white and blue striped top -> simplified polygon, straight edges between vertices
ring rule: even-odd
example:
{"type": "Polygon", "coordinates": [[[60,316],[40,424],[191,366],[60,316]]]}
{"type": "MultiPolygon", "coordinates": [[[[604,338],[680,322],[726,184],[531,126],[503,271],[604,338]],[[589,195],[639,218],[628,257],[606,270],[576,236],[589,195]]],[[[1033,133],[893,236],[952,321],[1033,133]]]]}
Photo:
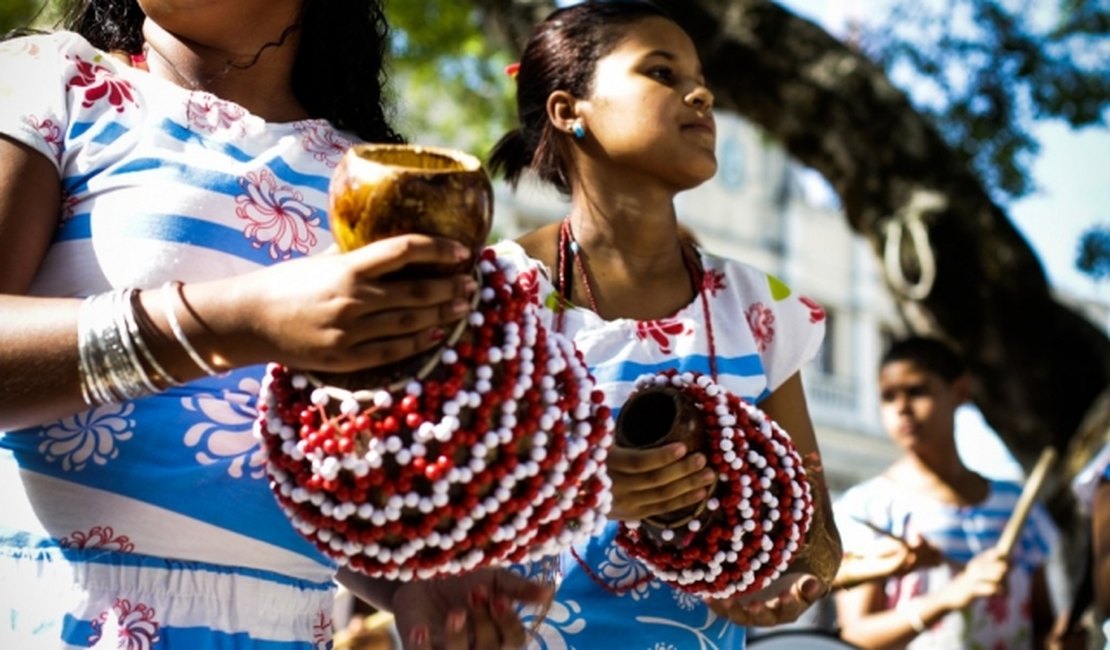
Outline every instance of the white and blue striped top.
{"type": "MultiPolygon", "coordinates": [[[[271,496],[252,424],[262,367],[196,381],[145,399],[102,407],[25,430],[0,433],[0,490],[6,502],[0,512],[0,648],[116,647],[117,637],[130,648],[307,650],[330,647],[334,565],[295,532],[271,496]]],[[[64,32],[10,40],[0,45],[0,133],[37,150],[56,165],[63,189],[63,210],[54,240],[33,282],[32,295],[82,297],[121,287],[155,288],[170,280],[199,281],[230,276],[322,250],[332,243],[325,216],[327,188],[332,170],[353,139],[322,120],[272,124],[210,94],[184,89],[107,57],[78,35],[64,32]]]]}
{"type": "MultiPolygon", "coordinates": [[[[901,538],[917,534],[941,551],[946,561],[938,567],[912,572],[904,576],[889,579],[883,584],[887,609],[896,609],[899,603],[919,595],[933,592],[953,578],[972,557],[995,546],[1020,497],[1021,487],[1015,483],[991,481],[989,495],[981,503],[969,506],[957,506],[940,502],[925,494],[909,490],[882,475],[850,488],[835,504],[834,510],[845,550],[866,549],[876,538],[877,534],[859,522],[866,522],[901,538]]],[[[1013,553],[1006,595],[977,600],[964,611],[950,613],[907,645],[910,649],[1003,648],[1014,650],[1033,647],[1032,613],[1033,583],[1036,572],[1044,566],[1057,533],[1046,511],[1037,503],[1022,529],[1013,553]]]]}

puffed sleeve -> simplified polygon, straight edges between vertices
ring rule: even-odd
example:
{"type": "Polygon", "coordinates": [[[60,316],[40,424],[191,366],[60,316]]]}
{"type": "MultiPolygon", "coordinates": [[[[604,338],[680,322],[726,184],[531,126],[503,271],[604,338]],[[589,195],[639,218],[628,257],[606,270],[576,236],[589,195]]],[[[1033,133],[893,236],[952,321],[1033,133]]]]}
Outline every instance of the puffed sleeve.
{"type": "MultiPolygon", "coordinates": [[[[727,307],[731,318],[739,321],[751,334],[750,342],[738,341],[754,347],[754,352],[760,356],[769,391],[774,391],[817,355],[825,335],[826,313],[817,302],[797,292],[774,276],[744,264],[730,261],[725,264],[727,279],[721,278],[727,284],[734,304],[727,307]]],[[[713,280],[710,269],[707,282],[713,280]]]]}
{"type": "Polygon", "coordinates": [[[41,153],[60,170],[70,116],[67,104],[66,50],[72,47],[75,35],[63,33],[16,38],[0,43],[0,133],[41,153]]]}
{"type": "Polygon", "coordinates": [[[795,291],[772,275],[766,274],[770,297],[769,307],[774,313],[779,326],[778,340],[769,346],[763,355],[770,389],[774,390],[817,356],[824,339],[826,323],[826,313],[822,306],[812,299],[795,291]]]}

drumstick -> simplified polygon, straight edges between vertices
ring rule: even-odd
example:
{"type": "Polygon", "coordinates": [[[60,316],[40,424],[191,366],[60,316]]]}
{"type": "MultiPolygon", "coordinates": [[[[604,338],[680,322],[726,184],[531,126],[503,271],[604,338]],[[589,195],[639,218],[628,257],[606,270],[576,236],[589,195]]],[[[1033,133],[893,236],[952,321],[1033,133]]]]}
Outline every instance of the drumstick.
{"type": "Polygon", "coordinates": [[[1055,462],[1057,455],[1056,449],[1047,446],[1042,452],[1028,478],[1017,503],[995,547],[1004,556],[1008,556],[1012,551],[1020,535],[1021,530],[1051,467],[1055,462]]]}
{"type": "Polygon", "coordinates": [[[889,531],[866,519],[858,517],[851,517],[854,521],[864,526],[878,535],[901,542],[905,544],[905,540],[901,537],[889,531]]]}

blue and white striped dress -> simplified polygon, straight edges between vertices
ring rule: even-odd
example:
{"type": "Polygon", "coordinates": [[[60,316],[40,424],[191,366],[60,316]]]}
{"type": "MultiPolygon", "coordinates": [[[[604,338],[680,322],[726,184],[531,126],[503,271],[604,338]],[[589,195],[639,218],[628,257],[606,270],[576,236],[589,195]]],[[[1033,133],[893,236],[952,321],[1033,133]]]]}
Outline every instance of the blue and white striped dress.
{"type": "MultiPolygon", "coordinates": [[[[535,632],[535,647],[544,650],[591,650],[610,647],[631,650],[733,650],[745,647],[745,630],[712,612],[703,601],[652,578],[647,568],[615,544],[619,524],[610,521],[602,533],[560,560],[563,578],[550,611],[535,632]]],[[[718,383],[754,404],[762,400],[816,356],[824,336],[825,312],[816,302],[794,293],[778,279],[744,264],[702,253],[703,291],[708,300],[717,357],[718,383]]],[[[565,313],[564,332],[572,336],[615,414],[627,399],[639,375],[673,369],[709,374],[709,343],[702,300],[697,298],[670,317],[648,321],[621,319],[606,321],[588,309],[574,307],[565,313]]],[[[555,306],[557,297],[548,270],[512,241],[495,245],[499,257],[518,272],[538,303],[555,306]]]]}
{"type": "MultiPolygon", "coordinates": [[[[885,476],[879,476],[851,488],[835,503],[834,510],[845,549],[865,548],[876,540],[876,534],[858,522],[865,521],[903,539],[917,534],[939,549],[947,561],[937,567],[917,571],[884,581],[884,590],[887,609],[894,609],[903,601],[934,591],[951,580],[972,557],[995,546],[1020,497],[1021,487],[1013,482],[991,481],[989,496],[979,504],[961,507],[940,502],[927,495],[905,489],[885,476]]],[[[1000,596],[976,600],[966,610],[950,613],[914,639],[907,647],[911,649],[1002,648],[1017,650],[1033,647],[1032,602],[1034,574],[1044,566],[1057,534],[1048,513],[1037,503],[1021,532],[1013,552],[1006,593],[1000,596]]]]}
{"type": "MultiPolygon", "coordinates": [[[[315,650],[330,647],[334,565],[296,534],[269,491],[259,446],[251,432],[262,367],[241,369],[221,378],[205,378],[148,398],[99,408],[25,430],[0,432],[0,648],[105,648],[189,650],[315,650]]],[[[63,32],[0,43],[0,132],[37,150],[57,166],[63,189],[63,211],[54,240],[32,285],[32,295],[82,297],[123,287],[156,288],[168,280],[201,281],[235,275],[322,250],[332,242],[325,219],[326,192],[332,169],[352,139],[320,119],[274,125],[210,94],[186,90],[110,58],[76,34],[63,32]]]]}

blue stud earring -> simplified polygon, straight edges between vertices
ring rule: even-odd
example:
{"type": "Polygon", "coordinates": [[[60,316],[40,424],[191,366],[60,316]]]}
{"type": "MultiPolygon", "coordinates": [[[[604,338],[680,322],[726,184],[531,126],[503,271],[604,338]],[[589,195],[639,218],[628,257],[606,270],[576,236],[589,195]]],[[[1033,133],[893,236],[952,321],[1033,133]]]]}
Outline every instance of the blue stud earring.
{"type": "Polygon", "coordinates": [[[576,122],[572,128],[572,132],[576,140],[582,140],[586,134],[586,130],[584,126],[581,122],[576,122]]]}

